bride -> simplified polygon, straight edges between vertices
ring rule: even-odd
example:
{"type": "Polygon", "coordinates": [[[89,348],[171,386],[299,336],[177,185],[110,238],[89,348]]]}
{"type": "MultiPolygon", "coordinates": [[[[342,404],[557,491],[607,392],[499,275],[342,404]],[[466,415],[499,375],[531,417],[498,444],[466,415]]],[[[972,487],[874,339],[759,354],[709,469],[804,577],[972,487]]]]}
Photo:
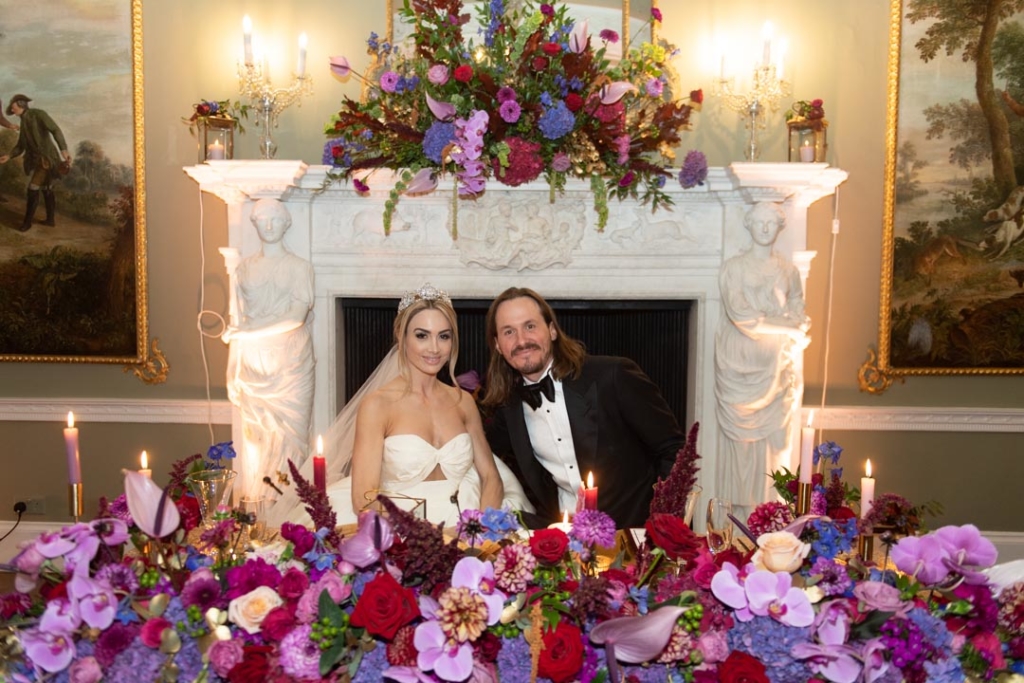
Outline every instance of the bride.
{"type": "MultiPolygon", "coordinates": [[[[428,284],[403,296],[394,325],[395,346],[339,415],[326,435],[325,452],[329,468],[327,493],[340,524],[356,523],[359,511],[372,502],[378,492],[386,493],[403,508],[410,498],[426,500],[425,516],[429,521],[454,527],[461,509],[509,508],[533,512],[519,482],[505,464],[494,458],[487,443],[476,404],[464,390],[441,383],[437,375],[446,365],[453,378],[458,352],[458,336],[455,313],[447,293],[428,284]]],[[[310,520],[297,496],[289,489],[267,514],[271,526],[287,522],[310,524],[310,520]]],[[[303,466],[304,476],[312,480],[312,457],[303,466]]]]}

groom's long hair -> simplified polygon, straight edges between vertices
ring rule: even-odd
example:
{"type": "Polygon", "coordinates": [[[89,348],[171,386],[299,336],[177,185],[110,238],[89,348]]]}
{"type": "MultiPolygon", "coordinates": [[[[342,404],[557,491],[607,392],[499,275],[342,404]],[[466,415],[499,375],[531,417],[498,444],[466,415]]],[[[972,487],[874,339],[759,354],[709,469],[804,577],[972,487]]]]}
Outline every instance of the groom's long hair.
{"type": "Polygon", "coordinates": [[[586,350],[582,343],[566,335],[559,325],[553,310],[543,297],[532,289],[512,287],[501,293],[492,303],[486,316],[485,333],[491,351],[485,386],[485,393],[482,400],[483,405],[493,409],[508,402],[521,380],[521,374],[507,363],[497,346],[497,334],[496,313],[499,306],[506,301],[519,298],[530,298],[539,305],[544,321],[556,331],[556,337],[552,343],[553,362],[551,372],[553,379],[579,378],[586,356],[586,350]]]}

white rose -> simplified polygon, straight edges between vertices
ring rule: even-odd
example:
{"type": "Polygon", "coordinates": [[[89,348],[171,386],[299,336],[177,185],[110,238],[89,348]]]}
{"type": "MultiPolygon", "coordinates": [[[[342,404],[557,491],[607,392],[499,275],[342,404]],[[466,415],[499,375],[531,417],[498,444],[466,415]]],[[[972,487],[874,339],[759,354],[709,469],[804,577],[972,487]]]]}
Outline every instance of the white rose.
{"type": "Polygon", "coordinates": [[[262,622],[272,609],[283,604],[283,600],[271,587],[262,586],[229,602],[228,615],[231,621],[251,634],[258,633],[261,629],[262,622]]]}
{"type": "Polygon", "coordinates": [[[809,544],[803,543],[791,532],[782,531],[763,534],[758,537],[758,551],[754,554],[752,561],[758,569],[765,569],[776,573],[781,572],[791,573],[796,571],[800,568],[811,549],[809,544]]]}

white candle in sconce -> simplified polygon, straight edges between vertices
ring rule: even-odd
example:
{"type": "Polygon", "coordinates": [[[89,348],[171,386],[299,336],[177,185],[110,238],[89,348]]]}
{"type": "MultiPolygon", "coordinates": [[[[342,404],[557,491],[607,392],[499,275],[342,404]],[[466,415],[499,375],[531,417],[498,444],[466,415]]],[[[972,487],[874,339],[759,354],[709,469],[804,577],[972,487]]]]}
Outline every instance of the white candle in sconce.
{"type": "Polygon", "coordinates": [[[811,410],[808,416],[807,425],[801,429],[801,452],[799,466],[799,483],[811,483],[813,471],[813,453],[815,433],[813,426],[814,410],[811,410]]]}
{"type": "Polygon", "coordinates": [[[254,62],[253,54],[252,35],[252,22],[249,16],[245,15],[242,22],[243,28],[244,62],[246,66],[253,66],[254,62]]]}
{"type": "Polygon", "coordinates": [[[773,28],[771,21],[766,21],[762,29],[763,50],[762,65],[768,67],[771,63],[771,55],[773,28]]]}
{"type": "Polygon", "coordinates": [[[865,475],[867,476],[861,478],[861,499],[860,504],[861,518],[863,519],[869,514],[872,507],[875,495],[875,480],[872,476],[872,469],[870,459],[866,460],[865,475]]]}
{"type": "Polygon", "coordinates": [[[152,479],[152,470],[149,466],[149,461],[147,451],[143,450],[140,455],[140,469],[137,471],[141,474],[151,479],[152,479]]]}
{"type": "Polygon", "coordinates": [[[206,155],[206,160],[221,160],[225,159],[225,147],[219,140],[215,140],[207,146],[206,155]]]}
{"type": "Polygon", "coordinates": [[[298,61],[296,75],[299,79],[305,76],[308,38],[306,33],[302,33],[299,37],[298,42],[299,46],[298,61]]]}
{"type": "Polygon", "coordinates": [[[801,162],[811,162],[815,161],[815,149],[811,139],[807,138],[802,141],[799,152],[801,162]]]}

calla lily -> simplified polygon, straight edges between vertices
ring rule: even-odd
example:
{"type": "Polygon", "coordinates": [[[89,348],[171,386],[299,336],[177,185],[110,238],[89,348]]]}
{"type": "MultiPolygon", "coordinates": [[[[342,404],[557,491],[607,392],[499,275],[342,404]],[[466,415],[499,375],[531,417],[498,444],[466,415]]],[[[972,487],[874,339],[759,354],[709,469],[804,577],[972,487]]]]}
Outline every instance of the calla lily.
{"type": "Polygon", "coordinates": [[[406,188],[404,193],[408,195],[413,195],[429,193],[436,189],[438,183],[435,175],[433,169],[425,168],[418,171],[406,188]]]}
{"type": "Polygon", "coordinates": [[[456,113],[456,107],[449,103],[438,101],[431,97],[429,93],[425,93],[425,95],[428,107],[437,119],[444,121],[448,121],[454,119],[456,113]]]}
{"type": "Polygon", "coordinates": [[[176,530],[180,523],[180,516],[176,505],[167,497],[166,492],[145,475],[132,470],[123,470],[125,477],[125,494],[130,513],[137,526],[150,537],[159,538],[176,530]]]}
{"type": "Polygon", "coordinates": [[[588,29],[588,21],[585,19],[580,21],[576,22],[569,37],[569,46],[571,51],[577,54],[583,53],[586,49],[589,38],[588,29]]]}
{"type": "Polygon", "coordinates": [[[360,568],[368,567],[379,560],[382,552],[390,548],[394,541],[394,534],[390,523],[375,511],[369,510],[360,515],[357,533],[344,541],[341,546],[340,553],[343,559],[360,568]]]}
{"type": "Polygon", "coordinates": [[[604,105],[610,105],[614,104],[620,100],[629,92],[636,92],[638,89],[633,84],[626,81],[617,81],[601,87],[601,103],[604,105]]]}
{"type": "Polygon", "coordinates": [[[664,606],[642,617],[626,617],[614,618],[599,624],[593,628],[589,636],[592,643],[606,644],[614,646],[615,656],[619,661],[630,663],[641,663],[655,658],[663,651],[671,637],[673,626],[678,618],[687,609],[677,606],[664,606]]]}
{"type": "Polygon", "coordinates": [[[333,56],[329,58],[330,68],[331,72],[340,78],[344,78],[350,73],[351,69],[350,65],[346,57],[342,56],[333,56]]]}

